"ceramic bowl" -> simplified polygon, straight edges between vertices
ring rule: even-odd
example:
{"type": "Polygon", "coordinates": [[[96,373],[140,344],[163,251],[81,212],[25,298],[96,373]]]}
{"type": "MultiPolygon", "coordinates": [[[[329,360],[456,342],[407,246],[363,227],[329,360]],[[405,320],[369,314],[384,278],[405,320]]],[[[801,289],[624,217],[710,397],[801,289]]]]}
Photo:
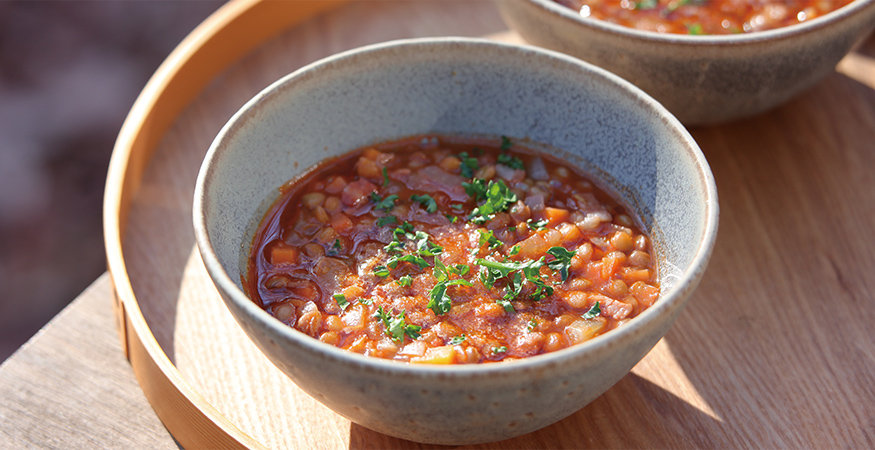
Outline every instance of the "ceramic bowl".
{"type": "Polygon", "coordinates": [[[709,166],[692,138],[672,115],[637,88],[603,70],[565,55],[541,49],[466,38],[441,38],[384,43],[338,54],[300,69],[265,89],[236,113],[213,142],[198,176],[194,201],[196,241],[208,271],[234,318],[269,359],[310,395],[353,422],[382,433],[414,441],[444,444],[466,444],[499,440],[537,430],[576,412],[622,378],[665,334],[700,280],[713,246],[717,224],[717,195],[709,166]],[[528,139],[605,181],[637,211],[650,231],[659,260],[661,299],[652,307],[622,327],[571,348],[512,362],[454,366],[414,365],[364,356],[327,345],[279,322],[247,298],[241,284],[257,224],[279,194],[278,187],[320,161],[369,144],[427,133],[528,139]]]}
{"type": "Polygon", "coordinates": [[[807,22],[782,28],[746,34],[701,36],[666,34],[638,30],[598,20],[583,18],[575,11],[550,0],[495,0],[496,4],[506,23],[529,43],[572,55],[602,67],[630,81],[655,98],[686,125],[719,123],[754,115],[779,105],[813,85],[831,72],[839,61],[847,53],[875,27],[875,0],[856,0],[843,8],[807,22]]]}

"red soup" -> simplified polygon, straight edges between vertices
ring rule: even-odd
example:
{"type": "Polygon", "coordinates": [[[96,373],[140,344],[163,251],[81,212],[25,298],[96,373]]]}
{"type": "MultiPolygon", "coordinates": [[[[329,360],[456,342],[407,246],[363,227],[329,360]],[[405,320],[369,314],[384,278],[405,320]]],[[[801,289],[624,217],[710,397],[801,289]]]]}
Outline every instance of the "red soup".
{"type": "Polygon", "coordinates": [[[662,33],[691,34],[730,34],[760,31],[792,25],[808,21],[849,4],[853,0],[638,0],[554,0],[577,11],[584,17],[589,17],[629,27],[662,33]]]}
{"type": "Polygon", "coordinates": [[[325,162],[283,187],[281,196],[260,225],[254,241],[246,286],[251,297],[277,319],[327,344],[365,355],[414,363],[455,364],[511,360],[563,349],[617,328],[653,304],[658,298],[657,274],[650,241],[628,209],[573,168],[511,142],[422,136],[361,149],[325,162]]]}

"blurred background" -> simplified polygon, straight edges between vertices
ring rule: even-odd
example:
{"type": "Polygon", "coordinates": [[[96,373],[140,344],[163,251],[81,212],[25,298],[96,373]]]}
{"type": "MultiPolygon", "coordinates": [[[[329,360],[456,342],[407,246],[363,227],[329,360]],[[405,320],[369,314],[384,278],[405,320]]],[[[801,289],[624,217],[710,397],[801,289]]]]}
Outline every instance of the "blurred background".
{"type": "Polygon", "coordinates": [[[105,270],[101,212],[104,183],[114,141],[129,109],[153,72],[180,41],[224,2],[213,0],[2,1],[0,1],[0,361],[5,360],[105,270]]]}

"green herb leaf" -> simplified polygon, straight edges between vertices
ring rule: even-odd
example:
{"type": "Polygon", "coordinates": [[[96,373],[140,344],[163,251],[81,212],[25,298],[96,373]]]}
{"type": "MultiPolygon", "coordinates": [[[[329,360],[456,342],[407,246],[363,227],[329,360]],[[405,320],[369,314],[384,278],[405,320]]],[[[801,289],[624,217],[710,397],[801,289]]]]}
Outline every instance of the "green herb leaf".
{"type": "Polygon", "coordinates": [[[406,287],[411,285],[412,283],[412,277],[409,275],[405,275],[395,281],[399,286],[406,287]]]}
{"type": "Polygon", "coordinates": [[[689,35],[704,35],[705,33],[703,28],[701,24],[697,23],[693,24],[687,24],[686,27],[689,35]]]}
{"type": "Polygon", "coordinates": [[[395,253],[402,252],[404,247],[399,241],[395,240],[383,247],[386,252],[389,253],[395,253]]]}
{"type": "Polygon", "coordinates": [[[437,315],[443,315],[450,311],[451,307],[451,300],[446,291],[448,286],[447,282],[439,282],[434,286],[430,292],[430,299],[427,306],[430,309],[437,315]]]}
{"type": "Polygon", "coordinates": [[[534,219],[528,219],[526,222],[529,227],[535,230],[543,230],[549,222],[549,221],[545,219],[534,221],[532,220],[534,219]]]}
{"type": "Polygon", "coordinates": [[[461,175],[465,178],[471,178],[474,176],[474,172],[479,169],[479,165],[476,159],[469,157],[468,152],[463,152],[458,155],[461,161],[460,169],[461,175]]]}
{"type": "Polygon", "coordinates": [[[471,220],[475,222],[488,220],[491,215],[505,210],[517,201],[517,197],[500,178],[497,182],[489,181],[485,194],[485,202],[473,210],[470,216],[471,220]]]}
{"type": "Polygon", "coordinates": [[[487,245],[490,250],[499,247],[504,244],[494,236],[493,230],[486,230],[478,229],[479,236],[479,244],[482,248],[482,246],[487,245]]]}
{"type": "Polygon", "coordinates": [[[398,315],[394,317],[384,311],[381,305],[374,317],[380,318],[384,325],[386,334],[390,336],[393,341],[399,342],[403,341],[405,335],[413,339],[418,339],[420,336],[421,326],[406,324],[405,317],[406,311],[403,311],[398,315]]]}
{"type": "Polygon", "coordinates": [[[512,156],[508,154],[503,153],[498,155],[497,162],[506,166],[513,169],[520,170],[525,170],[525,166],[522,160],[517,157],[512,156]]]}
{"type": "Polygon", "coordinates": [[[519,253],[520,249],[520,247],[519,245],[515,245],[509,250],[508,254],[509,256],[513,256],[519,253]]]}
{"type": "Polygon", "coordinates": [[[383,182],[383,186],[387,186],[388,185],[390,180],[389,179],[387,172],[387,168],[383,166],[382,170],[383,182]]]}
{"type": "Polygon", "coordinates": [[[438,207],[435,200],[431,196],[427,194],[421,195],[412,195],[409,200],[415,201],[421,204],[425,208],[427,212],[431,213],[435,213],[438,207]]]}
{"type": "Polygon", "coordinates": [[[538,322],[535,320],[533,319],[529,321],[527,327],[527,332],[531,332],[535,330],[535,328],[538,326],[538,322]]]}
{"type": "Polygon", "coordinates": [[[501,140],[500,149],[502,151],[506,151],[510,149],[512,147],[512,143],[510,139],[506,136],[501,136],[501,140]]]}
{"type": "Polygon", "coordinates": [[[342,244],[338,237],[337,237],[328,252],[327,251],[328,256],[335,256],[339,254],[342,249],[342,244]]]}
{"type": "Polygon", "coordinates": [[[398,223],[398,220],[396,216],[388,215],[387,216],[381,217],[377,219],[376,224],[379,228],[380,227],[391,224],[398,223]]]}
{"type": "Polygon", "coordinates": [[[417,231],[414,237],[416,244],[416,248],[418,253],[423,256],[435,256],[443,252],[443,247],[440,246],[430,241],[430,237],[428,234],[421,231],[417,231]]]}
{"type": "Polygon", "coordinates": [[[633,3],[635,10],[646,10],[655,9],[659,5],[658,0],[644,0],[633,3]]]}
{"type": "Polygon", "coordinates": [[[493,354],[507,353],[508,349],[506,346],[500,346],[498,347],[494,347],[492,350],[493,354]]]}
{"type": "Polygon", "coordinates": [[[357,301],[361,304],[364,305],[369,305],[373,304],[373,299],[361,298],[357,301]]]}
{"type": "Polygon", "coordinates": [[[458,221],[458,217],[449,214],[445,214],[445,216],[450,222],[451,223],[455,223],[458,221]]]}
{"type": "Polygon", "coordinates": [[[349,306],[349,302],[348,302],[343,294],[336,294],[332,296],[336,302],[341,308],[343,310],[344,310],[349,306]]]}
{"type": "Polygon", "coordinates": [[[381,200],[378,194],[372,192],[370,196],[372,201],[376,203],[374,207],[375,209],[384,211],[385,212],[391,211],[394,207],[394,202],[399,198],[398,195],[392,194],[381,200]]]}
{"type": "Polygon", "coordinates": [[[463,182],[462,185],[464,187],[466,194],[470,197],[474,198],[475,201],[479,201],[486,198],[487,190],[487,181],[479,178],[475,178],[468,182],[463,182]]]}
{"type": "Polygon", "coordinates": [[[467,337],[465,334],[461,334],[463,335],[454,336],[449,342],[450,345],[458,345],[466,341],[467,337]]]}
{"type": "Polygon", "coordinates": [[[379,266],[374,267],[373,271],[376,276],[383,278],[387,277],[391,274],[390,273],[389,269],[385,266],[381,265],[377,265],[379,266]]]}
{"type": "Polygon", "coordinates": [[[547,263],[547,266],[560,272],[562,282],[566,281],[569,275],[569,270],[572,258],[575,254],[575,251],[570,251],[560,246],[556,246],[547,250],[548,254],[553,255],[556,259],[547,263]]]}
{"type": "Polygon", "coordinates": [[[597,317],[600,315],[601,311],[599,304],[599,302],[596,302],[593,306],[593,307],[581,316],[581,318],[586,319],[592,319],[597,317]]]}
{"type": "Polygon", "coordinates": [[[409,262],[418,266],[419,269],[421,270],[429,266],[429,263],[419,256],[414,254],[408,254],[401,256],[392,256],[387,262],[386,266],[391,269],[397,268],[400,262],[409,262]]]}

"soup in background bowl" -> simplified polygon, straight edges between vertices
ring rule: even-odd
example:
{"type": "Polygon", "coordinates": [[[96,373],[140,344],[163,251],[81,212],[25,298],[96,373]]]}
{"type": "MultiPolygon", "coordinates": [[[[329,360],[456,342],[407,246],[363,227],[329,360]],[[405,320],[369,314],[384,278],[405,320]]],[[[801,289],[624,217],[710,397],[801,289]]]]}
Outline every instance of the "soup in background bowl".
{"type": "MultiPolygon", "coordinates": [[[[686,129],[658,103],[626,81],[580,60],[539,48],[463,38],[435,38],[388,42],[341,53],[300,69],[262,91],[231,118],[211,145],[198,176],[194,200],[194,234],[208,272],[232,315],[256,346],[303,390],[339,414],[367,428],[404,439],[438,444],[466,444],[506,439],[545,427],[579,410],[621,379],[667,332],[702,277],[715,241],[718,211],[716,187],[706,160],[686,129]],[[264,310],[245,293],[249,258],[261,220],[282,194],[279,187],[325,161],[376,144],[420,135],[481,139],[505,138],[543,153],[601,182],[640,219],[640,227],[649,234],[659,273],[659,298],[649,308],[614,330],[568,348],[511,361],[482,364],[417,364],[373,357],[338,348],[291,327],[264,310]]],[[[381,192],[380,203],[390,194],[381,192]]]]}
{"type": "MultiPolygon", "coordinates": [[[[875,28],[875,0],[855,0],[843,7],[819,17],[793,25],[749,33],[710,35],[663,33],[642,30],[589,17],[582,17],[579,11],[550,0],[495,0],[495,4],[507,24],[529,43],[571,55],[606,69],[631,82],[655,98],[686,125],[700,125],[720,123],[756,115],[780,105],[809,88],[832,72],[839,61],[875,28]]],[[[629,5],[646,3],[623,0],[629,5]]]]}

